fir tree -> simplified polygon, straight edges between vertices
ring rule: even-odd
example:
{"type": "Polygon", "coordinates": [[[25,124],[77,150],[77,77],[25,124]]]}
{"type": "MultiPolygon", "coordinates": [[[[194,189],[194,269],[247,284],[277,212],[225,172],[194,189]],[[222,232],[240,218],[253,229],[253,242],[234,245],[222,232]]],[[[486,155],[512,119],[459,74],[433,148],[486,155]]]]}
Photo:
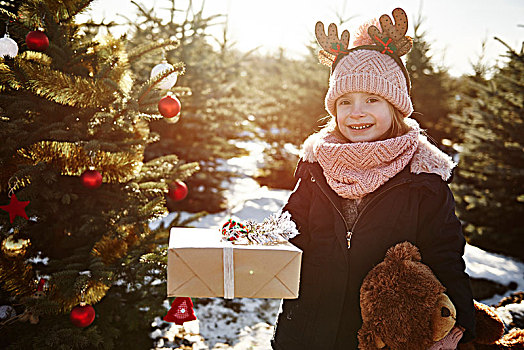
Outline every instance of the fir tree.
{"type": "Polygon", "coordinates": [[[261,184],[276,188],[293,189],[295,181],[293,175],[298,159],[298,150],[303,142],[314,130],[327,122],[327,113],[324,107],[324,97],[328,87],[329,69],[318,62],[316,46],[309,46],[310,52],[303,57],[295,59],[287,58],[283,49],[277,56],[253,57],[247,61],[248,80],[252,82],[252,89],[249,94],[253,99],[251,114],[257,129],[257,136],[267,144],[264,155],[264,165],[260,170],[256,180],[261,184]]]}
{"type": "Polygon", "coordinates": [[[524,228],[522,221],[524,213],[524,55],[522,48],[519,53],[508,47],[508,61],[503,67],[496,70],[492,78],[486,81],[476,76],[471,82],[469,96],[463,96],[467,106],[461,115],[454,116],[454,122],[464,131],[464,141],[460,155],[460,161],[454,180],[453,188],[457,202],[457,208],[460,219],[464,221],[464,232],[470,243],[487,250],[504,253],[523,258],[524,228]]]}
{"type": "MultiPolygon", "coordinates": [[[[18,315],[0,322],[0,347],[11,349],[48,348],[75,349],[109,349],[117,346],[144,349],[153,345],[148,333],[153,317],[165,314],[162,303],[165,298],[165,257],[166,229],[152,231],[147,222],[166,214],[165,199],[169,182],[187,177],[196,170],[196,164],[181,165],[175,155],[144,161],[144,148],[155,139],[150,136],[149,122],[159,118],[157,103],[163,95],[155,88],[165,76],[135,85],[130,67],[146,54],[175,48],[178,43],[174,40],[151,44],[127,53],[124,40],[108,37],[98,43],[83,35],[73,18],[90,4],[89,0],[46,1],[29,0],[23,2],[17,13],[0,10],[0,21],[9,23],[9,33],[18,43],[20,50],[15,58],[0,58],[0,203],[4,210],[0,211],[0,305],[12,306],[18,315]],[[83,302],[93,305],[97,315],[92,325],[85,328],[77,328],[69,320],[70,311],[83,302]],[[41,26],[49,40],[49,46],[44,52],[30,51],[24,42],[25,34],[41,26]],[[80,176],[87,170],[99,171],[103,182],[97,189],[84,186],[80,176]],[[17,217],[7,205],[14,202],[15,195],[18,200],[30,202],[17,217]],[[45,279],[45,288],[36,294],[36,282],[45,279]]],[[[183,74],[183,65],[177,65],[172,72],[183,74]]]]}
{"type": "MultiPolygon", "coordinates": [[[[226,208],[224,193],[228,182],[235,174],[222,166],[223,161],[245,153],[233,142],[245,138],[244,131],[246,127],[247,117],[243,100],[244,93],[240,85],[242,56],[229,46],[226,34],[222,40],[212,37],[209,33],[211,27],[220,25],[221,15],[204,16],[204,2],[200,8],[195,9],[191,2],[183,11],[175,6],[175,0],[164,1],[169,15],[167,22],[153,8],[149,9],[144,5],[137,4],[138,14],[136,19],[130,19],[131,33],[130,46],[142,45],[146,42],[159,42],[175,36],[181,43],[180,49],[166,53],[167,62],[186,61],[186,74],[179,79],[180,83],[192,89],[191,96],[183,97],[182,119],[177,124],[168,124],[162,120],[152,124],[152,131],[161,135],[161,141],[146,148],[146,158],[169,154],[175,150],[182,160],[190,162],[199,161],[200,171],[186,182],[191,191],[184,202],[170,204],[170,209],[181,209],[192,212],[205,211],[211,213],[222,211],[226,208]],[[212,45],[214,39],[218,43],[218,47],[212,45]]],[[[148,80],[150,70],[137,64],[133,69],[140,81],[148,80]]],[[[149,57],[149,66],[160,63],[160,58],[149,57]]]]}
{"type": "Polygon", "coordinates": [[[449,114],[453,111],[452,106],[454,102],[454,83],[444,67],[436,67],[432,61],[432,56],[430,55],[431,45],[426,39],[426,33],[421,31],[423,21],[420,16],[414,24],[413,48],[407,55],[406,64],[406,68],[410,76],[412,85],[411,92],[411,96],[415,111],[414,117],[418,120],[422,128],[426,129],[428,133],[442,149],[442,139],[448,139],[454,142],[458,142],[459,136],[451,125],[449,114]]]}

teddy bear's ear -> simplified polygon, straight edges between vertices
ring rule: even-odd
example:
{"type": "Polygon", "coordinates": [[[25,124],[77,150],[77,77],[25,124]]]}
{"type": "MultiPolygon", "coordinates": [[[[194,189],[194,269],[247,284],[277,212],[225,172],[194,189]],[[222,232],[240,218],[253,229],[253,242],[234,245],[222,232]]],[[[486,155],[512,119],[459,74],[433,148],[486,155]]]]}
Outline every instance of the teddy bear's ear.
{"type": "Polygon", "coordinates": [[[502,321],[492,308],[484,304],[474,301],[475,311],[476,331],[477,337],[475,341],[480,344],[493,344],[503,336],[504,332],[504,325],[502,321]]]}
{"type": "Polygon", "coordinates": [[[385,260],[396,261],[408,260],[415,261],[421,261],[421,256],[418,248],[409,242],[405,242],[399,243],[392,247],[388,249],[387,254],[386,252],[385,260]]]}

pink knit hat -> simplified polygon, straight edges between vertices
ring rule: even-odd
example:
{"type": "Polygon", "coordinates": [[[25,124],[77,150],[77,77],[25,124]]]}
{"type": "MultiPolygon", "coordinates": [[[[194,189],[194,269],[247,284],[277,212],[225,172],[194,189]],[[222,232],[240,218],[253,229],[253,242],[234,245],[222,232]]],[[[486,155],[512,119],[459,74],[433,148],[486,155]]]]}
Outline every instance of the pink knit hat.
{"type": "Polygon", "coordinates": [[[338,98],[348,92],[365,92],[375,94],[384,98],[389,102],[406,117],[412,114],[413,110],[412,102],[409,95],[408,88],[408,83],[400,66],[392,57],[377,50],[361,49],[357,49],[351,51],[338,62],[330,78],[329,88],[325,98],[325,104],[327,109],[332,116],[336,116],[336,110],[335,103],[338,98]]]}
{"type": "Polygon", "coordinates": [[[366,33],[361,30],[361,36],[355,40],[360,45],[348,50],[350,33],[345,30],[339,39],[336,24],[330,24],[327,36],[324,31],[324,24],[318,21],[315,29],[317,40],[323,49],[319,53],[319,59],[321,63],[331,66],[332,70],[329,87],[325,100],[326,109],[332,116],[336,116],[336,110],[335,103],[338,98],[348,92],[366,92],[376,94],[384,98],[389,102],[406,117],[412,114],[413,108],[410,96],[410,82],[408,74],[400,57],[410,51],[412,47],[412,39],[405,35],[407,31],[407,16],[401,8],[393,10],[394,23],[388,15],[381,15],[380,20],[380,30],[374,25],[368,25],[366,33]]]}

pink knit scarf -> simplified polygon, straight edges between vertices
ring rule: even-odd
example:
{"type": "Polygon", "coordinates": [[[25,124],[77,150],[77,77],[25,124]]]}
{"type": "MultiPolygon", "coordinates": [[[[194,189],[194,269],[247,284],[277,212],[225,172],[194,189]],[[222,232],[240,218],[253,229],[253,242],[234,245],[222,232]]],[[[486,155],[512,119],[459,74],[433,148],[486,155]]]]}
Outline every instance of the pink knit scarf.
{"type": "Polygon", "coordinates": [[[419,139],[419,128],[413,128],[407,134],[381,141],[348,143],[346,139],[334,132],[329,133],[318,141],[314,148],[315,155],[322,168],[328,184],[337,194],[344,198],[353,199],[360,198],[372,192],[398,173],[409,163],[418,147],[419,139]]]}

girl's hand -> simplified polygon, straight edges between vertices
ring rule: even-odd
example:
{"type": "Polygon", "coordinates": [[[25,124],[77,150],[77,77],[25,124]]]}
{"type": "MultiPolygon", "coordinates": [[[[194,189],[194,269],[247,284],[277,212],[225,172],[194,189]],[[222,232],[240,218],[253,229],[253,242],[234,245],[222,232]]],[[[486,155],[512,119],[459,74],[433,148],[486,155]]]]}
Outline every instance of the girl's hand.
{"type": "Polygon", "coordinates": [[[431,346],[428,350],[455,350],[457,347],[458,343],[462,337],[464,332],[459,327],[455,326],[448,334],[447,336],[442,339],[431,346]]]}

